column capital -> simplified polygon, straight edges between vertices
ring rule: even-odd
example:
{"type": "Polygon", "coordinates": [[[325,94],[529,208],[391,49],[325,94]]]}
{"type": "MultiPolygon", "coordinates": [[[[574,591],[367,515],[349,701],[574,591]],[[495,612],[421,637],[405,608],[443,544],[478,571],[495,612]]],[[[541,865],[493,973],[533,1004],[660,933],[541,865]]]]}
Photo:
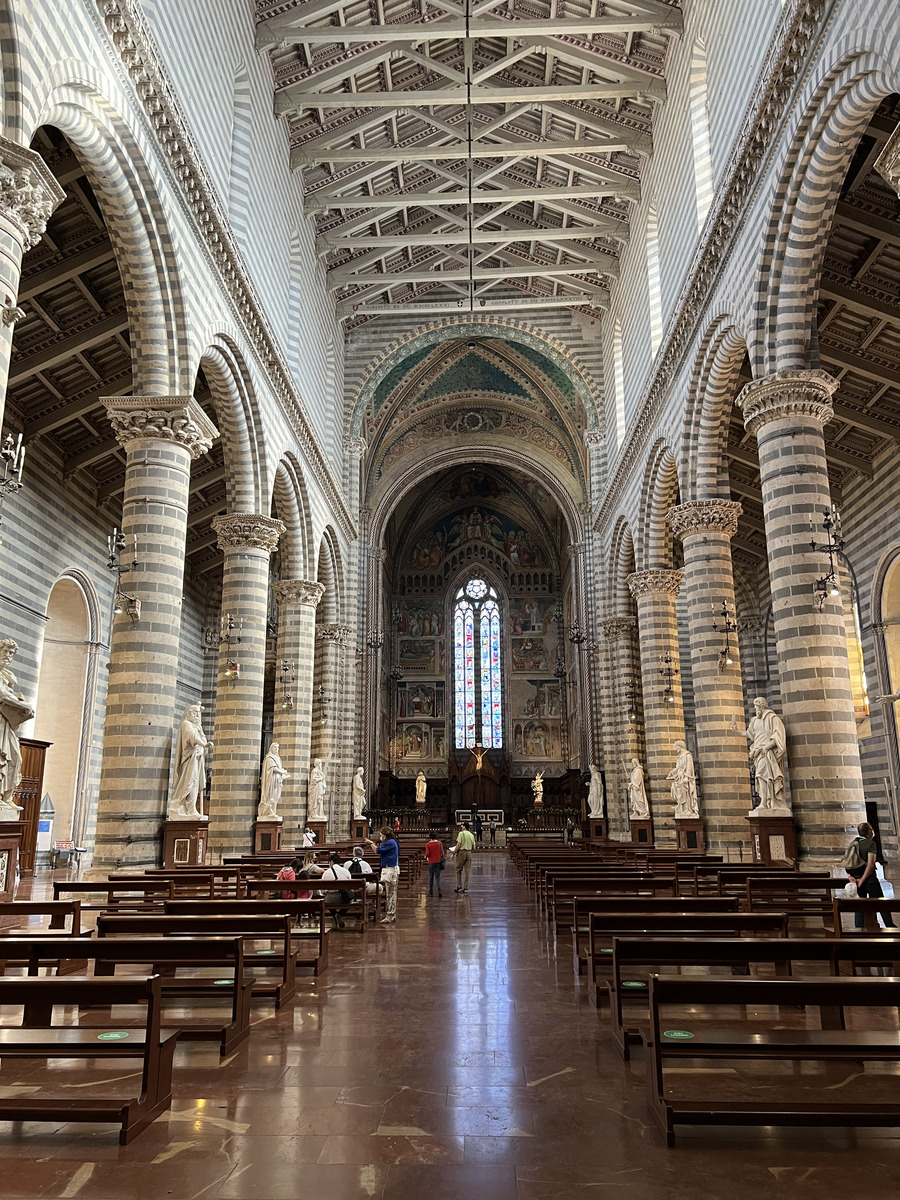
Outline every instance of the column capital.
{"type": "Polygon", "coordinates": [[[116,396],[100,398],[117,439],[126,451],[130,444],[138,440],[161,440],[185,447],[194,460],[207,452],[219,435],[219,431],[192,396],[116,396]]]}
{"type": "Polygon", "coordinates": [[[332,642],[342,648],[346,645],[353,632],[351,627],[343,624],[336,623],[317,626],[316,633],[317,640],[332,642]]]}
{"type": "Polygon", "coordinates": [[[589,447],[602,447],[605,442],[605,432],[599,428],[586,429],[582,436],[585,445],[589,447]]]}
{"type": "Polygon", "coordinates": [[[637,623],[635,617],[616,617],[601,622],[601,629],[603,636],[609,640],[618,640],[633,637],[637,623]]]}
{"type": "Polygon", "coordinates": [[[385,548],[374,544],[375,543],[366,543],[366,553],[369,558],[380,562],[384,561],[386,554],[385,548]]]}
{"type": "Polygon", "coordinates": [[[299,579],[282,579],[272,584],[272,589],[276,602],[280,605],[303,606],[316,608],[325,592],[325,586],[318,582],[299,579]]]}
{"type": "Polygon", "coordinates": [[[218,537],[218,547],[223,550],[231,548],[256,549],[271,553],[277,548],[279,536],[285,531],[285,525],[279,520],[258,514],[232,513],[213,518],[211,524],[218,537]]]}
{"type": "Polygon", "coordinates": [[[876,170],[900,197],[900,124],[898,124],[886,143],[884,148],[874,164],[876,170]]]}
{"type": "Polygon", "coordinates": [[[39,154],[15,143],[4,137],[0,137],[0,213],[20,232],[24,251],[36,245],[45,231],[48,219],[65,197],[65,192],[39,154]]]}
{"type": "Polygon", "coordinates": [[[367,448],[367,441],[363,438],[356,435],[351,437],[346,437],[343,442],[343,449],[345,454],[361,459],[365,455],[367,448]]]}
{"type": "Polygon", "coordinates": [[[738,520],[743,510],[740,502],[723,499],[704,499],[690,501],[671,507],[667,514],[669,524],[675,536],[680,540],[691,535],[708,532],[722,533],[731,538],[737,532],[738,520]]]}
{"type": "Polygon", "coordinates": [[[833,417],[832,396],[839,383],[823,370],[783,370],[751,382],[742,389],[736,400],[744,418],[745,428],[752,434],[757,434],[763,426],[774,420],[796,416],[805,416],[817,421],[823,428],[833,417]]]}
{"type": "Polygon", "coordinates": [[[682,584],[684,574],[681,570],[659,569],[653,569],[634,573],[627,576],[626,581],[633,598],[637,600],[647,596],[656,595],[676,597],[682,584]]]}

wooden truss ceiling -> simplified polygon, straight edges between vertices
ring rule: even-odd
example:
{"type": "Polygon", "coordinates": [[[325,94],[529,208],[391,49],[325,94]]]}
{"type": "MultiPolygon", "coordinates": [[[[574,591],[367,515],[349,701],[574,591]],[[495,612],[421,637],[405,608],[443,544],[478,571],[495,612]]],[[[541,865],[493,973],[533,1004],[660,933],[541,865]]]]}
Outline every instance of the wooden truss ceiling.
{"type": "Polygon", "coordinates": [[[293,167],[302,177],[306,212],[316,223],[318,253],[324,258],[339,317],[348,328],[385,312],[414,314],[564,307],[595,314],[607,304],[632,206],[640,197],[640,169],[652,150],[651,130],[655,106],[665,98],[664,70],[670,41],[683,27],[676,0],[341,0],[257,1],[257,47],[272,56],[276,111],[289,122],[293,167]]]}
{"type": "MultiPolygon", "coordinates": [[[[840,382],[834,397],[834,417],[824,430],[832,489],[838,503],[849,477],[872,477],[874,457],[900,442],[900,198],[874,168],[874,163],[900,119],[900,98],[893,96],[881,104],[860,141],[845,180],[827,246],[819,292],[817,327],[820,365],[840,382]]],[[[740,500],[745,510],[734,545],[737,554],[766,557],[756,440],[745,432],[739,409],[734,408],[729,440],[730,478],[734,498],[740,500]]],[[[750,379],[749,367],[746,363],[739,387],[750,379]]]]}

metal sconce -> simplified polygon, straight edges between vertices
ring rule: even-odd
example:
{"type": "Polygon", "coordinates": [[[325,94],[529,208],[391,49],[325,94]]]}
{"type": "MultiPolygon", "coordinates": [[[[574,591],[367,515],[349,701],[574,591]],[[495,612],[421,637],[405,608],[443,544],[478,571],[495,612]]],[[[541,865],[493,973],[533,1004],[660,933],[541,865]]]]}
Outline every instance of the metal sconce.
{"type": "Polygon", "coordinates": [[[629,722],[633,723],[637,722],[636,700],[636,691],[633,679],[628,678],[625,682],[624,686],[625,690],[625,694],[628,710],[628,716],[629,722]]]}
{"type": "Polygon", "coordinates": [[[590,657],[598,651],[598,644],[594,641],[588,638],[588,636],[581,628],[579,624],[575,621],[570,630],[568,636],[568,640],[580,650],[583,649],[590,657]]]}
{"type": "Polygon", "coordinates": [[[723,599],[721,610],[722,623],[718,623],[714,620],[712,627],[714,632],[725,632],[725,645],[718,653],[718,668],[721,673],[729,666],[733,665],[733,660],[730,649],[730,636],[737,631],[737,621],[730,618],[727,601],[723,599]]]}
{"type": "Polygon", "coordinates": [[[0,509],[2,509],[2,501],[5,496],[18,494],[22,487],[22,472],[25,454],[25,449],[22,443],[22,434],[19,434],[18,440],[15,444],[11,434],[6,437],[0,450],[0,458],[3,464],[3,475],[0,481],[0,509]]]}
{"type": "Polygon", "coordinates": [[[665,686],[663,692],[665,702],[671,704],[675,704],[675,697],[673,684],[674,678],[679,674],[678,669],[674,666],[670,651],[667,650],[664,656],[660,656],[659,661],[659,674],[665,681],[665,686]]]}
{"type": "MultiPolygon", "coordinates": [[[[814,607],[821,613],[829,596],[836,599],[840,594],[839,582],[836,570],[835,557],[842,555],[845,543],[841,535],[841,521],[839,512],[833,507],[823,510],[822,528],[826,536],[826,542],[821,544],[816,542],[814,536],[810,542],[810,547],[814,553],[827,553],[829,558],[829,568],[826,574],[816,579],[813,588],[814,607]]],[[[810,516],[810,528],[813,529],[813,520],[810,516]]]]}
{"type": "Polygon", "coordinates": [[[123,565],[123,555],[126,549],[127,543],[124,533],[115,526],[112,534],[107,537],[108,549],[107,569],[115,574],[113,605],[113,614],[121,614],[124,610],[130,618],[133,626],[139,620],[141,612],[141,602],[139,598],[126,592],[122,587],[122,576],[135,569],[139,566],[137,537],[133,535],[132,549],[133,555],[131,564],[123,565]]]}
{"type": "Polygon", "coordinates": [[[220,628],[219,645],[225,647],[226,665],[225,676],[230,679],[231,686],[234,687],[240,675],[241,665],[237,660],[234,648],[242,642],[243,618],[239,623],[237,636],[234,635],[235,623],[231,613],[227,613],[220,619],[220,628]]]}
{"type": "Polygon", "coordinates": [[[294,682],[295,676],[293,665],[286,659],[281,662],[280,677],[280,681],[282,688],[282,701],[281,706],[282,710],[288,711],[292,710],[294,706],[294,702],[292,694],[292,686],[294,682]]]}
{"type": "Polygon", "coordinates": [[[323,726],[328,724],[328,707],[331,703],[331,699],[327,694],[324,685],[320,684],[317,689],[317,698],[319,703],[321,715],[321,723],[323,726]]]}

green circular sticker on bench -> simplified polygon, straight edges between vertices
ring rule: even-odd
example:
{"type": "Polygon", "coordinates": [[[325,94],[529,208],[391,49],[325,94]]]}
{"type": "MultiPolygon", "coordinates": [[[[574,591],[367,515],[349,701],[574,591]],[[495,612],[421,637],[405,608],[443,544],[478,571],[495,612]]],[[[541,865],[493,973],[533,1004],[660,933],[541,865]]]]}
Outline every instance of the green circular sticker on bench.
{"type": "Polygon", "coordinates": [[[612,954],[613,952],[612,948],[604,948],[599,951],[603,954],[612,954]]]}
{"type": "Polygon", "coordinates": [[[693,1038],[694,1034],[688,1031],[680,1030],[670,1030],[668,1031],[664,1031],[664,1037],[675,1040],[688,1040],[693,1038]]]}
{"type": "Polygon", "coordinates": [[[121,1031],[112,1031],[99,1034],[97,1040],[119,1040],[128,1038],[131,1035],[127,1032],[121,1031]]]}
{"type": "Polygon", "coordinates": [[[214,986],[231,986],[235,982],[231,979],[221,979],[214,981],[214,986]]]}
{"type": "Polygon", "coordinates": [[[274,955],[278,952],[272,949],[264,950],[258,952],[262,955],[274,955]]]}
{"type": "Polygon", "coordinates": [[[623,981],[622,986],[625,988],[646,988],[647,984],[645,982],[635,981],[623,981]]]}

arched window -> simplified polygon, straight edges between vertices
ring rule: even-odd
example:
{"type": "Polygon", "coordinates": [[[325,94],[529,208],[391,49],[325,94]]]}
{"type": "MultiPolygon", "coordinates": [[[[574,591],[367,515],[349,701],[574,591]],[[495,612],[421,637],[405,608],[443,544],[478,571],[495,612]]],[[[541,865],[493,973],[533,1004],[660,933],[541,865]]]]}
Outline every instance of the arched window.
{"type": "Polygon", "coordinates": [[[473,578],[460,588],[455,598],[454,619],[455,712],[456,748],[472,747],[479,743],[488,748],[502,747],[501,657],[500,644],[500,610],[496,590],[480,578],[473,578]]]}

